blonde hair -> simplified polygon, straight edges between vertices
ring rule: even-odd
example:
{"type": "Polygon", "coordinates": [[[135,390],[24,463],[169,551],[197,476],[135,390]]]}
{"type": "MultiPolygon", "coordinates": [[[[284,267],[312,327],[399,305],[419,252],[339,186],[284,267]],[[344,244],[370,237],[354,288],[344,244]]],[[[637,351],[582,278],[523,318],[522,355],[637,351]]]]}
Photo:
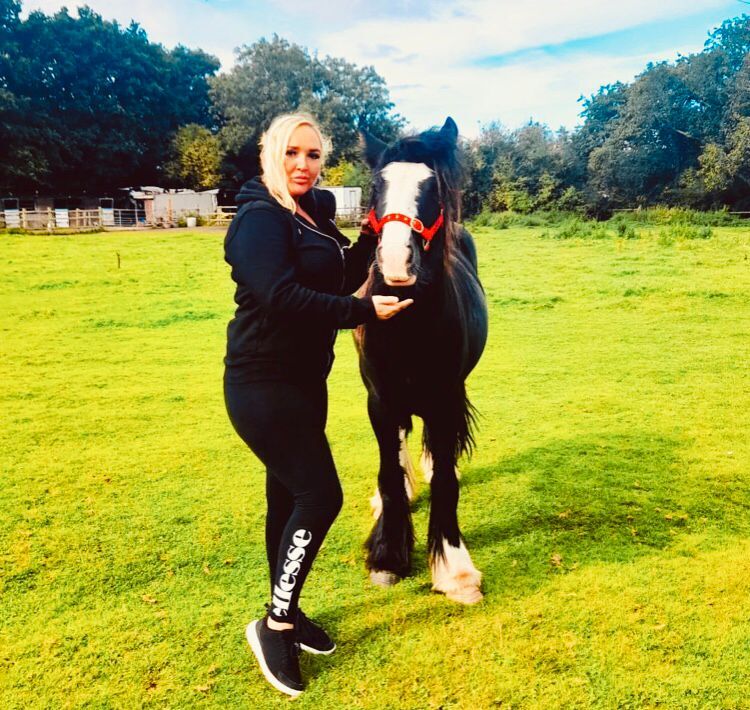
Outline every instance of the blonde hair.
{"type": "Polygon", "coordinates": [[[292,212],[296,212],[296,204],[288,189],[287,177],[284,165],[287,147],[293,133],[299,126],[306,125],[311,127],[320,139],[321,147],[321,169],[326,154],[330,147],[330,142],[322,133],[314,118],[308,114],[302,113],[280,115],[274,118],[267,130],[263,134],[260,141],[260,158],[262,174],[261,178],[269,192],[281,205],[292,212]]]}

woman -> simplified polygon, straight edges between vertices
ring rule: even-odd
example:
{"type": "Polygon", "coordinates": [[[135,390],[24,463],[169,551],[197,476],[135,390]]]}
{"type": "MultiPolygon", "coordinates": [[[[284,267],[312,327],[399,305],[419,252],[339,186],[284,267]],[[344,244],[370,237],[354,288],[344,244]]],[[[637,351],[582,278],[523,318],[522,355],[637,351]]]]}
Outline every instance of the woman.
{"type": "Polygon", "coordinates": [[[333,361],[333,346],[338,328],[352,328],[373,318],[390,319],[413,301],[379,296],[364,300],[350,295],[365,279],[376,244],[374,235],[364,233],[354,245],[334,227],[335,201],[331,193],[313,188],[321,172],[325,142],[312,117],[298,114],[277,116],[261,140],[261,176],[246,183],[238,196],[239,209],[225,237],[225,256],[236,284],[236,315],[229,325],[224,386],[228,413],[237,433],[266,466],[267,511],[265,537],[271,584],[271,599],[266,616],[249,624],[245,633],[267,680],[276,688],[294,697],[303,690],[296,647],[315,653],[330,654],[336,647],[327,634],[299,611],[299,595],[316,554],[343,503],[341,488],[324,431],[327,417],[326,379],[333,361]]]}

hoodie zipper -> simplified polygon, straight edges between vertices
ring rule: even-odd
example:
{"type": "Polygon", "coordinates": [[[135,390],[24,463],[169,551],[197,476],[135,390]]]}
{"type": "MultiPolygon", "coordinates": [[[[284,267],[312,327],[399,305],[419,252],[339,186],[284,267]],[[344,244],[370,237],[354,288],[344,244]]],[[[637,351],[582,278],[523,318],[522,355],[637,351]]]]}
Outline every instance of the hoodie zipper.
{"type": "MultiPolygon", "coordinates": [[[[342,290],[346,279],[345,266],[345,258],[343,249],[336,239],[322,232],[301,220],[295,214],[295,219],[299,225],[308,229],[313,232],[330,240],[336,245],[341,260],[342,272],[342,277],[339,291],[342,290]]],[[[326,373],[329,373],[333,362],[333,353],[338,329],[334,329],[332,335],[329,347],[329,351],[326,368],[326,373]]]]}
{"type": "Polygon", "coordinates": [[[343,249],[337,240],[329,235],[328,235],[306,223],[301,221],[295,214],[295,220],[304,227],[332,241],[336,246],[341,260],[342,272],[342,277],[339,289],[340,292],[343,287],[346,279],[345,266],[345,257],[343,249]]]}

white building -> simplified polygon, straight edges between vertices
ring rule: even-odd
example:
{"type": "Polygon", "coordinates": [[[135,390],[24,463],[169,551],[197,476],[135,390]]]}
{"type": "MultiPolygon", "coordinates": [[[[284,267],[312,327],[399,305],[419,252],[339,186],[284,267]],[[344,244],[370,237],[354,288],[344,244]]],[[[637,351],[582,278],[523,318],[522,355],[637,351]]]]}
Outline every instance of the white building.
{"type": "Polygon", "coordinates": [[[340,218],[349,218],[356,219],[359,215],[361,205],[362,189],[358,187],[324,186],[322,188],[332,193],[336,200],[336,216],[340,218]]]}
{"type": "Polygon", "coordinates": [[[147,223],[154,224],[169,224],[186,215],[196,216],[201,215],[207,216],[216,212],[218,189],[199,192],[191,190],[168,190],[154,186],[145,186],[138,189],[129,189],[129,197],[137,209],[142,210],[147,223]]]}

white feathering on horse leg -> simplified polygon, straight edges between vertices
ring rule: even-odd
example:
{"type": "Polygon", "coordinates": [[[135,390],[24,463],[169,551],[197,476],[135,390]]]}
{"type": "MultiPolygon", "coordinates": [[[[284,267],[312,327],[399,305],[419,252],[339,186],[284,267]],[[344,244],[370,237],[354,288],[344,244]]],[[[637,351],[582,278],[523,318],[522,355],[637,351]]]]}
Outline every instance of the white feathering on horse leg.
{"type": "MultiPolygon", "coordinates": [[[[420,460],[420,467],[422,471],[425,482],[430,483],[433,475],[433,459],[431,453],[427,448],[423,448],[420,460]]],[[[454,470],[457,479],[460,479],[461,475],[458,466],[455,466],[454,470]]]]}
{"type": "Polygon", "coordinates": [[[425,482],[430,483],[433,475],[433,461],[431,453],[427,448],[423,448],[420,459],[420,464],[425,482]]]}
{"type": "Polygon", "coordinates": [[[410,454],[407,446],[406,433],[404,429],[399,429],[400,448],[399,449],[399,463],[404,473],[404,483],[407,497],[410,502],[414,500],[416,484],[414,468],[412,463],[410,454]]]}
{"type": "Polygon", "coordinates": [[[480,588],[482,575],[474,566],[468,551],[461,540],[459,547],[452,546],[444,538],[443,543],[444,557],[437,556],[430,560],[433,584],[432,589],[445,594],[448,599],[465,604],[473,604],[479,602],[483,597],[480,588]]]}
{"type": "Polygon", "coordinates": [[[382,499],[379,491],[377,487],[376,487],[374,495],[369,500],[372,512],[373,518],[377,520],[380,516],[382,512],[382,499]]]}
{"type": "MultiPolygon", "coordinates": [[[[399,464],[403,471],[404,475],[404,484],[407,497],[410,502],[414,500],[416,484],[414,469],[408,449],[406,441],[406,435],[405,430],[399,429],[400,448],[399,449],[399,464]]],[[[378,519],[382,511],[382,499],[377,486],[374,495],[370,498],[370,502],[373,518],[378,519]]]]}

